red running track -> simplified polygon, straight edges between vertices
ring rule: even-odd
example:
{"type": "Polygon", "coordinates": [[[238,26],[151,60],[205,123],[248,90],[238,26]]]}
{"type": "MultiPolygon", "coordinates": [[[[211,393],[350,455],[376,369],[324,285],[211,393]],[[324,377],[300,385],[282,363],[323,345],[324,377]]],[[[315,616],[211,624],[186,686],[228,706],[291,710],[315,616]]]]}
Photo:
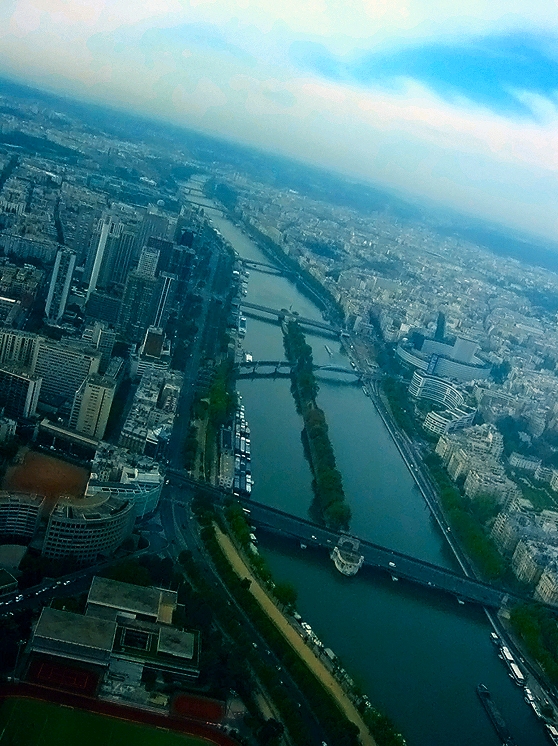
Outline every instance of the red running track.
{"type": "Polygon", "coordinates": [[[9,697],[18,698],[28,698],[65,705],[106,716],[154,727],[166,728],[187,735],[203,738],[217,746],[239,746],[237,741],[213,726],[183,718],[177,718],[116,703],[95,699],[78,694],[45,688],[36,684],[22,682],[11,684],[0,684],[0,701],[9,697]]]}

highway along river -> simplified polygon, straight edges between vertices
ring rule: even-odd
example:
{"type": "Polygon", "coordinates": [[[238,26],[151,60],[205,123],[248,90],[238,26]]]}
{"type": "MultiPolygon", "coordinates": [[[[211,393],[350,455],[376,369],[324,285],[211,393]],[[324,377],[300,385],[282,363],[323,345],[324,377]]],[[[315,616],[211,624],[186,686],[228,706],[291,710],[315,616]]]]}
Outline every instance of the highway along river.
{"type": "MultiPolygon", "coordinates": [[[[350,579],[339,574],[327,556],[262,536],[259,543],[277,579],[293,582],[299,593],[298,610],[324,643],[338,655],[351,675],[359,682],[373,704],[391,716],[411,746],[497,746],[499,741],[474,690],[479,682],[486,683],[519,746],[542,746],[548,744],[541,725],[523,699],[522,691],[512,682],[489,639],[491,629],[482,610],[469,604],[459,605],[456,599],[365,570],[350,579]]],[[[410,474],[373,405],[359,386],[321,378],[318,402],[325,412],[335,453],[353,515],[351,529],[357,536],[446,567],[457,569],[457,565],[410,474]]],[[[289,379],[241,379],[238,384],[251,429],[252,474],[254,479],[253,499],[306,518],[312,498],[310,468],[304,457],[300,435],[302,426],[291,395],[289,379]]],[[[320,311],[287,278],[250,270],[246,300],[274,308],[291,308],[307,318],[321,319],[320,311]]],[[[254,360],[284,360],[281,327],[248,317],[244,349],[252,353],[254,360]]],[[[212,216],[213,223],[242,257],[270,264],[269,258],[238,228],[225,218],[212,216]]],[[[308,335],[316,363],[348,364],[337,341],[308,335]]]]}

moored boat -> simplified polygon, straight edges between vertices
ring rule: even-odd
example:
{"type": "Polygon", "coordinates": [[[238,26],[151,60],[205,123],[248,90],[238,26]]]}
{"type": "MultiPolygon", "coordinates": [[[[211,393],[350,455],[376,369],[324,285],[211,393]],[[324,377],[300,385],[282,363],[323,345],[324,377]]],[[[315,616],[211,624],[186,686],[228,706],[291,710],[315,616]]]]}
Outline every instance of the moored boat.
{"type": "Polygon", "coordinates": [[[516,746],[516,742],[511,735],[505,722],[501,714],[494,703],[487,687],[483,684],[479,684],[476,690],[483,706],[504,746],[516,746]]]}

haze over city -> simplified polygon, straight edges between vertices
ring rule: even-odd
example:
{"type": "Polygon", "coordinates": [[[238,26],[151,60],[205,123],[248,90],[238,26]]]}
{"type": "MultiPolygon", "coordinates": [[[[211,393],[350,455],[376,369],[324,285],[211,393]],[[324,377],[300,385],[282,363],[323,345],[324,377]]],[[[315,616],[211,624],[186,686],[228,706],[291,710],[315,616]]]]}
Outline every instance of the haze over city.
{"type": "Polygon", "coordinates": [[[391,2],[205,2],[102,0],[6,0],[0,9],[0,74],[60,92],[152,116],[316,164],[387,187],[550,238],[556,238],[557,167],[558,7],[550,0],[495,2],[395,0],[391,2]]]}
{"type": "Polygon", "coordinates": [[[555,2],[295,0],[5,0],[0,5],[0,743],[18,746],[87,746],[122,743],[158,746],[558,746],[558,106],[558,7],[555,2]]]}

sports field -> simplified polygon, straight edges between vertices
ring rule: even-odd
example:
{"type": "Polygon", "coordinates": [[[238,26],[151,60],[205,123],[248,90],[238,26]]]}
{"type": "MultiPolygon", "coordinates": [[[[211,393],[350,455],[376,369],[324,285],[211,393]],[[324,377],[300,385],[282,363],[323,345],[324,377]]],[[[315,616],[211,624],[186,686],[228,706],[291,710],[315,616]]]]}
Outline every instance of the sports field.
{"type": "Polygon", "coordinates": [[[100,746],[131,746],[208,746],[208,741],[146,726],[82,711],[67,707],[29,699],[7,698],[0,707],[0,746],[100,746]]]}
{"type": "Polygon", "coordinates": [[[26,492],[33,492],[44,496],[52,502],[61,495],[81,496],[84,492],[90,473],[85,469],[46,454],[32,451],[26,451],[23,462],[8,468],[2,485],[3,489],[26,492]]]}

